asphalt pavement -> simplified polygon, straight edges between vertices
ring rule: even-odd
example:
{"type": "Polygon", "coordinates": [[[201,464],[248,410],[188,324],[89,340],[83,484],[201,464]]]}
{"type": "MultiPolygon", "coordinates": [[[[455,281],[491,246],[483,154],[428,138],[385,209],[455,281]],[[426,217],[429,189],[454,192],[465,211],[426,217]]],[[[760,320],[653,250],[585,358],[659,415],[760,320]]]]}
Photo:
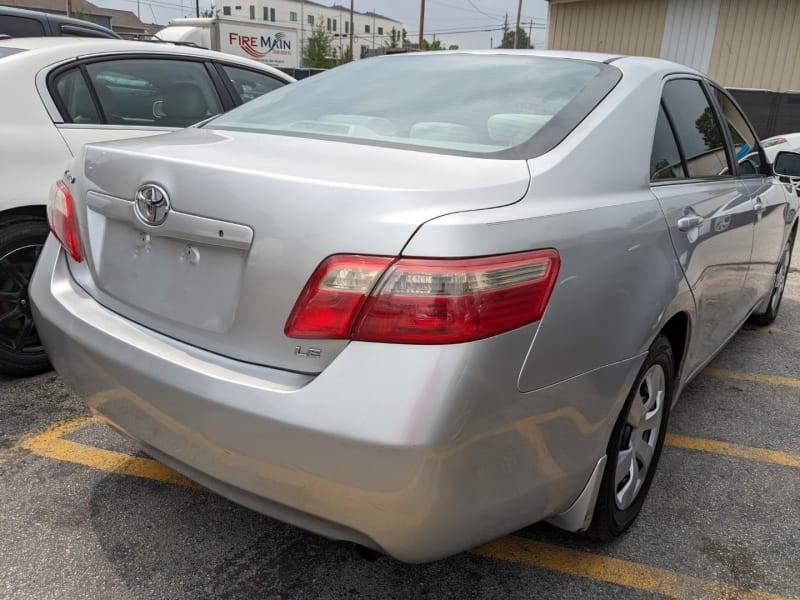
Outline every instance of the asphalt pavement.
{"type": "Polygon", "coordinates": [[[643,512],[628,534],[608,545],[598,545],[545,524],[535,525],[469,552],[427,565],[406,565],[386,557],[364,553],[352,544],[331,541],[255,513],[194,485],[146,457],[137,446],[89,417],[81,401],[54,372],[27,379],[0,378],[0,598],[44,599],[335,598],[615,598],[713,598],[800,599],[800,265],[799,244],[780,315],[770,328],[746,326],[685,392],[671,416],[667,445],[643,512]]]}

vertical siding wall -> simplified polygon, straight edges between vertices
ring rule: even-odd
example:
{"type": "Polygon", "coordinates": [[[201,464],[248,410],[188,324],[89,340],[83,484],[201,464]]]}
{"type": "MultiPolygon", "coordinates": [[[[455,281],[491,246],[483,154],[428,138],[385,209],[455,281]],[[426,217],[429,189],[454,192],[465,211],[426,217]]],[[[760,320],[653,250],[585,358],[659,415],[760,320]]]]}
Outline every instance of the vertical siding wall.
{"type": "Polygon", "coordinates": [[[800,0],[722,0],[714,47],[709,68],[709,75],[724,85],[731,87],[769,89],[779,91],[800,90],[800,0]]]}
{"type": "Polygon", "coordinates": [[[553,49],[590,51],[652,56],[658,56],[661,50],[668,0],[550,0],[548,16],[548,48],[553,49]]]}
{"type": "Polygon", "coordinates": [[[663,40],[660,57],[692,67],[702,72],[708,72],[720,10],[720,0],[670,0],[667,12],[663,40]]]}

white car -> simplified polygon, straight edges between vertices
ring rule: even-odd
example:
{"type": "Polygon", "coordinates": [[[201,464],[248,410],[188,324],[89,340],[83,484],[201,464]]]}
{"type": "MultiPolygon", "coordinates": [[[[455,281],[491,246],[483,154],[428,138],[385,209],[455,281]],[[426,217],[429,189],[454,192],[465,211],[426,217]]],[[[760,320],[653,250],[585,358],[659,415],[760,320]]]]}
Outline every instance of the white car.
{"type": "Polygon", "coordinates": [[[762,140],[761,144],[764,149],[769,161],[774,163],[774,159],[778,152],[783,151],[787,151],[796,152],[800,151],[800,133],[789,133],[775,136],[762,140]]]}
{"type": "Polygon", "coordinates": [[[3,192],[0,196],[0,374],[29,375],[50,367],[32,320],[26,286],[48,231],[45,206],[51,182],[63,173],[64,164],[87,143],[151,135],[188,126],[228,110],[294,80],[279,70],[248,59],[191,47],[117,40],[52,37],[0,39],[0,175],[3,192]]]}

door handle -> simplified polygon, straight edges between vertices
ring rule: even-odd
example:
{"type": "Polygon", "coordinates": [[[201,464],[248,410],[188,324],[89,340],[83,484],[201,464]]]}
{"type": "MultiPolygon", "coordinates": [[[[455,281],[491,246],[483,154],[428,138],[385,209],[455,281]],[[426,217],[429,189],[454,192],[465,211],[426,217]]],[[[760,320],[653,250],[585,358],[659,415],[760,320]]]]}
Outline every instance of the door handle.
{"type": "Polygon", "coordinates": [[[755,212],[760,213],[761,213],[766,209],[765,205],[760,197],[757,197],[754,203],[754,208],[755,212]]]}
{"type": "Polygon", "coordinates": [[[679,230],[684,232],[688,231],[694,227],[698,227],[704,222],[704,218],[702,216],[694,214],[690,214],[683,217],[679,218],[677,222],[677,226],[679,230]]]}

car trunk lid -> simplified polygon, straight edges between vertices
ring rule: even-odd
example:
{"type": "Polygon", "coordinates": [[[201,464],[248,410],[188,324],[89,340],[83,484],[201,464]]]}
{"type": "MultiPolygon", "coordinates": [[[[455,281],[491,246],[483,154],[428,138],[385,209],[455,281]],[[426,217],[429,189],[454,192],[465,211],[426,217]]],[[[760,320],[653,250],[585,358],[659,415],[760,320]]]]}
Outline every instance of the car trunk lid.
{"type": "Polygon", "coordinates": [[[329,255],[341,253],[397,256],[419,226],[430,219],[452,212],[488,208],[516,202],[525,195],[530,178],[525,161],[495,160],[247,132],[188,130],[165,136],[86,147],[77,189],[83,204],[79,209],[86,264],[72,266],[82,284],[99,302],[118,313],[170,337],[237,360],[311,373],[324,369],[347,343],[341,340],[296,340],[283,334],[286,321],[298,296],[316,267],[329,255]],[[168,197],[169,211],[159,204],[161,195],[168,197]]]}

